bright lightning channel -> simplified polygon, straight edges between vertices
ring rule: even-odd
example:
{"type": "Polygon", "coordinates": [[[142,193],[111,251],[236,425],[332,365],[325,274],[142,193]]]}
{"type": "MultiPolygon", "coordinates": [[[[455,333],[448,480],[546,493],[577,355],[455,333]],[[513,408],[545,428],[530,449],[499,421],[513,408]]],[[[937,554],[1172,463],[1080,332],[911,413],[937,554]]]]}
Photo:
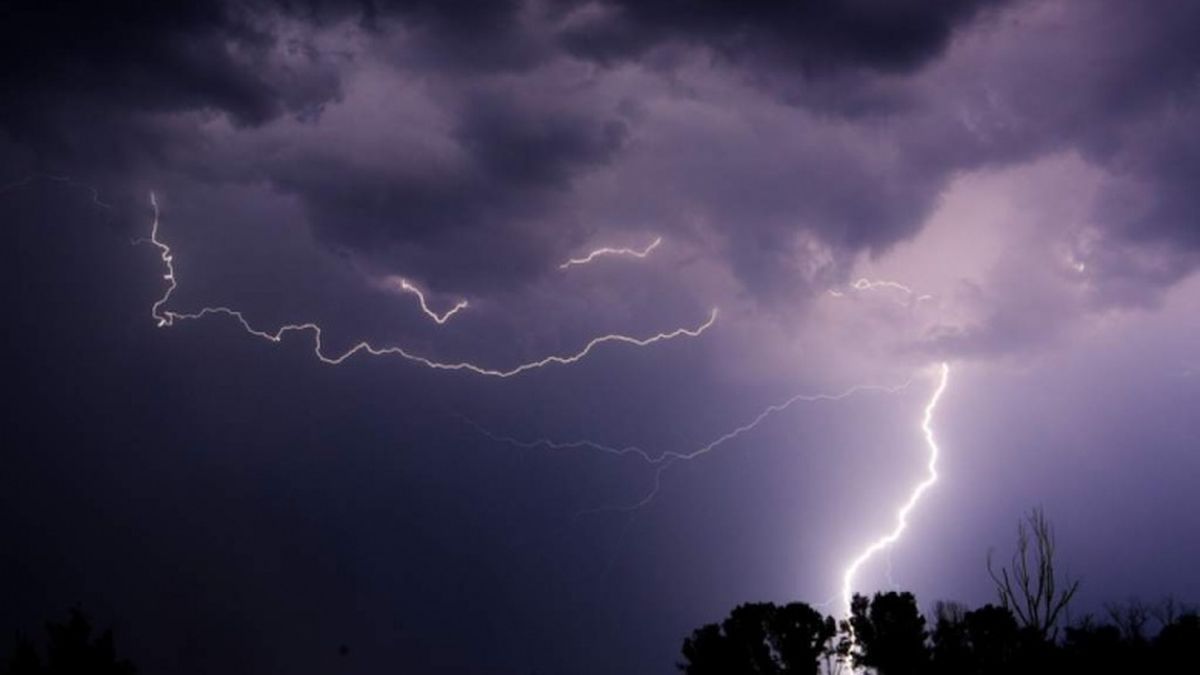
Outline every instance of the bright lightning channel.
{"type": "Polygon", "coordinates": [[[411,353],[399,346],[377,347],[363,340],[338,355],[327,355],[323,350],[323,330],[317,323],[287,324],[272,332],[254,328],[241,311],[222,306],[206,307],[190,314],[164,309],[178,285],[174,267],[172,249],[158,237],[160,223],[158,200],[152,191],[150,199],[154,214],[150,237],[138,241],[150,244],[158,249],[166,271],[162,278],[168,282],[164,294],[152,305],[151,314],[159,327],[171,327],[177,321],[200,319],[212,315],[222,315],[235,319],[248,334],[279,344],[288,332],[312,332],[314,342],[313,353],[321,362],[337,366],[356,354],[363,353],[373,356],[396,356],[437,370],[466,371],[485,376],[506,378],[546,366],[571,364],[583,359],[597,347],[610,342],[645,347],[655,343],[682,337],[698,337],[714,324],[719,312],[714,307],[707,320],[695,328],[679,328],[669,332],[661,332],[646,338],[638,338],[620,334],[609,334],[594,338],[574,354],[549,356],[505,369],[488,368],[468,362],[441,362],[411,353]]]}
{"type": "Polygon", "coordinates": [[[596,258],[601,256],[612,255],[628,256],[638,258],[645,258],[662,243],[662,237],[658,235],[648,246],[640,250],[628,248],[619,248],[603,247],[592,251],[582,258],[572,258],[559,265],[559,269],[566,269],[574,265],[583,265],[591,262],[596,258]]]}
{"type": "Polygon", "coordinates": [[[555,451],[584,449],[620,456],[633,455],[648,464],[656,467],[653,488],[635,503],[621,507],[598,509],[593,511],[635,511],[649,504],[660,491],[662,474],[676,461],[690,461],[713,451],[722,445],[756,428],[771,416],[784,411],[799,402],[839,401],[863,392],[880,392],[893,394],[908,387],[909,382],[894,386],[870,384],[853,386],[839,393],[798,394],[779,403],[769,405],[748,422],[695,449],[688,451],[665,451],[653,454],[637,446],[613,447],[589,440],[559,442],[544,438],[530,441],[523,441],[512,437],[497,435],[470,420],[466,420],[481,433],[495,441],[527,449],[544,448],[555,451]]]}
{"type": "Polygon", "coordinates": [[[383,281],[387,287],[392,288],[415,295],[418,299],[422,312],[439,325],[443,325],[453,316],[461,310],[469,306],[468,300],[460,300],[450,309],[440,314],[430,308],[422,291],[406,279],[398,277],[389,277],[383,281]]]}
{"type": "Polygon", "coordinates": [[[898,541],[909,525],[909,516],[924,493],[936,483],[939,477],[937,466],[940,450],[935,438],[932,426],[934,412],[947,386],[950,371],[948,363],[943,362],[939,368],[940,375],[938,384],[924,409],[921,427],[929,452],[927,477],[914,488],[908,499],[901,507],[897,513],[895,528],[869,545],[852,561],[843,574],[841,596],[846,615],[849,616],[855,577],[859,569],[876,554],[890,547],[898,541]]]}

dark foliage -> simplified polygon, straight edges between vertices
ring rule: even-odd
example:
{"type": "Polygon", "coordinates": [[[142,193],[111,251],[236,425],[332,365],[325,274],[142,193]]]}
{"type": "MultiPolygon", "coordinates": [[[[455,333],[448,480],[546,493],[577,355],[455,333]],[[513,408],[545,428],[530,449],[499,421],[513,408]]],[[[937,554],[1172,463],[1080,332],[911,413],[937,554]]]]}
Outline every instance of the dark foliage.
{"type": "Polygon", "coordinates": [[[112,633],[109,629],[94,638],[91,623],[79,610],[72,610],[69,618],[62,623],[47,622],[47,642],[44,659],[40,656],[34,642],[21,636],[7,666],[6,675],[134,675],[137,671],[129,661],[116,657],[112,633]]]}
{"type": "Polygon", "coordinates": [[[928,661],[926,642],[925,618],[921,616],[914,596],[910,593],[891,592],[877,595],[869,602],[862,596],[855,596],[852,602],[847,634],[850,639],[845,642],[845,651],[856,666],[866,666],[886,675],[908,675],[924,671],[928,661]]]}
{"type": "Polygon", "coordinates": [[[940,609],[932,637],[932,662],[936,667],[933,672],[949,675],[989,675],[1010,672],[1018,665],[1018,657],[1023,653],[1022,644],[1026,639],[1012,613],[1001,607],[987,605],[977,610],[951,612],[940,609]]]}
{"type": "Polygon", "coordinates": [[[834,651],[833,638],[838,634],[834,619],[823,616],[806,604],[792,603],[779,608],[770,602],[739,605],[721,625],[709,624],[698,629],[684,642],[683,651],[686,662],[679,667],[689,675],[715,675],[731,673],[777,674],[794,673],[816,674],[823,659],[831,657],[834,651]]]}
{"type": "Polygon", "coordinates": [[[821,672],[822,661],[827,672],[848,672],[850,665],[884,675],[1036,675],[1042,673],[1187,673],[1200,671],[1200,615],[1193,611],[1154,612],[1140,604],[1129,604],[1139,610],[1109,611],[1111,624],[1086,618],[1066,628],[1060,640],[1047,637],[1039,628],[1023,625],[1011,609],[991,604],[971,611],[953,604],[938,604],[933,629],[928,631],[913,594],[890,592],[868,598],[858,595],[853,598],[850,617],[834,631],[834,621],[797,602],[780,609],[769,603],[739,605],[723,623],[704,626],[684,641],[682,670],[690,675],[788,674],[821,672]],[[797,648],[783,659],[781,626],[796,626],[797,648]],[[778,618],[788,610],[801,620],[779,622],[778,618]],[[1150,637],[1150,623],[1157,625],[1157,633],[1150,637]],[[1142,614],[1153,619],[1139,620],[1142,614]]]}

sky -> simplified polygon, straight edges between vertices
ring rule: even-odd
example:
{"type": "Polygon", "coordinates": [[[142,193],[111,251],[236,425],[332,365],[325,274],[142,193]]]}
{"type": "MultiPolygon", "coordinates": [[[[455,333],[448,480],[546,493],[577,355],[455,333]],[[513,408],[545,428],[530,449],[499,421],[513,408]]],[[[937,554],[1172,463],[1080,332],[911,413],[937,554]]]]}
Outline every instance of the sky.
{"type": "Polygon", "coordinates": [[[854,591],[913,590],[928,611],[938,599],[980,604],[996,598],[985,565],[989,550],[1006,559],[1021,515],[1040,505],[1055,525],[1061,569],[1083,581],[1073,617],[1131,597],[1200,602],[1200,490],[1200,123],[1200,5],[1186,0],[1140,5],[1115,0],[769,1],[669,0],[258,1],[201,3],[8,2],[0,12],[0,58],[7,64],[0,116],[1,289],[6,315],[0,491],[0,648],[76,605],[116,632],[118,647],[147,673],[673,673],[683,637],[745,601],[806,601],[836,616],[846,566],[897,525],[897,511],[924,481],[902,534],[856,570],[854,591]],[[938,450],[933,482],[922,421],[945,363],[948,375],[928,423],[938,450]]]}

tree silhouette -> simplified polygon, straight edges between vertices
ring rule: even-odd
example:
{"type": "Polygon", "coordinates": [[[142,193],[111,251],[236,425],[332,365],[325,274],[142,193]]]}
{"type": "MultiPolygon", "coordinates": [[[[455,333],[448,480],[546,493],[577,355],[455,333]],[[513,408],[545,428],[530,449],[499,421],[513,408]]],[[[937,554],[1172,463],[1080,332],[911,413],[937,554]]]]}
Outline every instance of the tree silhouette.
{"type": "Polygon", "coordinates": [[[986,605],[974,611],[945,612],[939,608],[938,618],[932,638],[933,646],[933,660],[937,667],[934,672],[958,675],[998,675],[1015,671],[1024,647],[1022,631],[1012,613],[1007,609],[993,605],[986,605]]]}
{"type": "Polygon", "coordinates": [[[1200,666],[1200,615],[1192,613],[1177,618],[1163,626],[1153,642],[1155,672],[1165,673],[1170,672],[1185,672],[1189,665],[1193,670],[1200,666]]]}
{"type": "Polygon", "coordinates": [[[1127,672],[1131,662],[1129,655],[1129,645],[1123,639],[1120,629],[1115,625],[1097,623],[1089,617],[1077,624],[1066,628],[1063,649],[1067,660],[1076,665],[1085,672],[1127,672]]]}
{"type": "Polygon", "coordinates": [[[36,647],[29,639],[20,638],[8,665],[7,675],[135,675],[137,669],[128,661],[116,657],[111,629],[106,630],[93,640],[91,622],[78,610],[73,608],[67,621],[61,623],[51,622],[46,624],[48,639],[45,662],[39,657],[36,647]]]}
{"type": "Polygon", "coordinates": [[[1053,528],[1039,506],[1031,510],[1018,525],[1017,547],[1008,566],[1002,566],[998,572],[994,569],[991,551],[988,556],[987,569],[995,585],[1002,607],[1013,612],[1021,625],[1045,639],[1052,639],[1056,636],[1058,621],[1079,588],[1079,581],[1064,577],[1061,582],[1055,568],[1055,539],[1053,528]]]}
{"type": "Polygon", "coordinates": [[[832,654],[833,650],[832,642],[837,633],[836,622],[830,617],[823,616],[805,603],[791,603],[779,609],[774,618],[773,632],[777,640],[776,647],[781,657],[781,661],[789,667],[787,672],[794,673],[817,672],[817,666],[822,658],[832,654]]]}
{"type": "Polygon", "coordinates": [[[938,604],[935,628],[926,640],[923,620],[911,593],[877,594],[870,600],[858,594],[853,599],[850,619],[841,623],[839,650],[833,650],[834,622],[799,602],[779,608],[767,603],[738,606],[722,624],[709,624],[697,630],[684,643],[683,652],[688,662],[679,667],[689,674],[712,675],[801,674],[836,673],[847,661],[857,669],[868,668],[879,675],[916,674],[945,675],[1009,675],[1137,673],[1200,673],[1200,616],[1193,612],[1174,615],[1155,635],[1132,633],[1116,624],[1099,622],[1089,617],[1064,628],[1062,641],[1046,640],[1037,631],[1021,625],[1011,610],[991,604],[972,611],[954,604],[938,604]],[[831,662],[835,654],[843,658],[840,664],[831,662]]]}
{"type": "Polygon", "coordinates": [[[736,607],[720,625],[708,624],[696,630],[684,642],[682,652],[685,660],[678,668],[689,675],[728,675],[734,673],[770,675],[815,674],[819,672],[822,658],[832,655],[834,649],[832,641],[838,632],[833,618],[823,616],[806,604],[794,602],[779,608],[772,603],[748,603],[736,607]]]}
{"type": "Polygon", "coordinates": [[[966,608],[956,603],[939,602],[935,607],[935,620],[934,629],[931,635],[933,662],[935,666],[933,672],[939,675],[958,675],[972,672],[971,665],[972,658],[970,641],[967,635],[965,620],[966,608]]]}
{"type": "Polygon", "coordinates": [[[862,595],[855,595],[851,604],[851,614],[848,622],[852,637],[848,642],[850,658],[855,665],[873,668],[881,675],[908,675],[924,671],[929,655],[926,643],[925,619],[918,610],[915,598],[911,593],[889,592],[875,595],[869,602],[862,595]]]}
{"type": "Polygon", "coordinates": [[[1034,509],[1019,524],[1017,549],[1010,566],[997,571],[989,558],[988,571],[1000,595],[1002,605],[987,605],[974,610],[952,603],[937,603],[935,625],[929,633],[913,594],[898,592],[852,597],[849,617],[839,625],[800,602],[780,607],[767,603],[740,605],[720,624],[704,625],[684,641],[682,670],[691,675],[718,675],[814,673],[837,673],[844,666],[870,669],[879,675],[1011,675],[1137,673],[1200,673],[1200,612],[1171,600],[1152,607],[1135,600],[1106,606],[1107,623],[1088,617],[1057,630],[1063,613],[1079,587],[1079,581],[1060,579],[1055,569],[1053,532],[1042,510],[1034,509]]]}

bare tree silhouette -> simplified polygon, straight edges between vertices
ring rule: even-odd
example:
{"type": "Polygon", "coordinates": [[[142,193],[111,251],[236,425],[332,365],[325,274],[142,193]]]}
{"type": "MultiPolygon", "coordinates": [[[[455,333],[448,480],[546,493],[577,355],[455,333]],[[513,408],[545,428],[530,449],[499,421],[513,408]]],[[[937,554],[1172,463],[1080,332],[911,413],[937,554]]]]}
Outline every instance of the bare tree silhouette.
{"type": "Polygon", "coordinates": [[[1001,566],[998,571],[994,568],[992,552],[988,553],[987,570],[996,587],[1001,606],[1013,612],[1019,623],[1044,639],[1055,639],[1058,621],[1078,590],[1080,581],[1065,576],[1060,580],[1055,567],[1055,538],[1053,528],[1041,507],[1035,507],[1018,524],[1017,546],[1008,566],[1001,566]]]}

